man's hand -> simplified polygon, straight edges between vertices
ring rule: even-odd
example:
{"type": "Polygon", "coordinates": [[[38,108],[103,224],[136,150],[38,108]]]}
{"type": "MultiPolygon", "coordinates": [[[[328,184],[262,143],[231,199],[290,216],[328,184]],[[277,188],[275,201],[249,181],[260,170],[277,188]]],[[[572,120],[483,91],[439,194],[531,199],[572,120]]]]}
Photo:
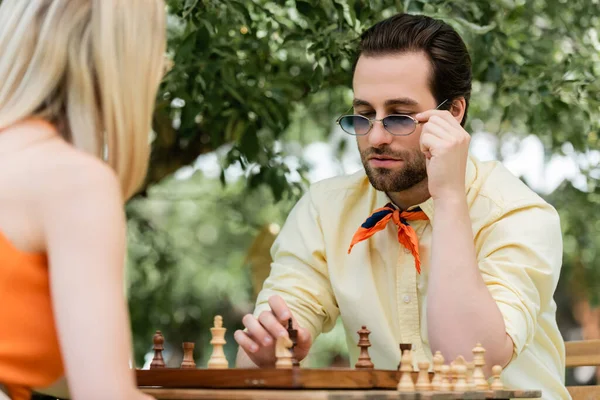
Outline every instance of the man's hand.
{"type": "Polygon", "coordinates": [[[312,343],[312,339],[310,333],[307,329],[300,327],[283,299],[279,296],[273,296],[269,298],[270,311],[264,311],[256,319],[251,313],[243,317],[242,321],[248,332],[238,330],[233,334],[236,341],[250,359],[259,367],[273,367],[276,361],[275,352],[275,346],[277,338],[281,336],[288,336],[287,327],[288,320],[292,318],[293,328],[298,330],[297,346],[294,349],[294,357],[299,361],[306,357],[312,343]]]}
{"type": "Polygon", "coordinates": [[[452,198],[457,196],[464,197],[465,191],[465,182],[466,166],[470,140],[470,136],[450,112],[441,110],[429,110],[415,116],[423,125],[421,136],[421,151],[427,156],[427,168],[429,191],[434,200],[441,198],[452,198]]]}

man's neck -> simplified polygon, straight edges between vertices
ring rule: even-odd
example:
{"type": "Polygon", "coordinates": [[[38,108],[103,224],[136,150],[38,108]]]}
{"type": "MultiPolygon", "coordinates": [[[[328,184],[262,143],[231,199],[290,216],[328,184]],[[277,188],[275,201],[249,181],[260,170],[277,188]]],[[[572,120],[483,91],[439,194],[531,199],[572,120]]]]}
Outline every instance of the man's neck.
{"type": "Polygon", "coordinates": [[[424,202],[430,198],[430,194],[428,188],[428,179],[426,178],[416,185],[406,190],[399,192],[388,192],[387,194],[394,204],[400,208],[401,210],[405,210],[412,206],[420,204],[424,202]]]}

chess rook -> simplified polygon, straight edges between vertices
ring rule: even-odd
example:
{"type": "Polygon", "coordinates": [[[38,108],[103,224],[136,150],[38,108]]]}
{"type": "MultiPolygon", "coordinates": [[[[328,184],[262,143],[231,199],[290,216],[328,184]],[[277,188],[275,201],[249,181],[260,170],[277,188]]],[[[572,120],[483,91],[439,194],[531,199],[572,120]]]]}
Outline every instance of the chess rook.
{"type": "Polygon", "coordinates": [[[153,337],[153,346],[154,354],[153,359],[150,365],[150,369],[158,369],[166,367],[163,357],[162,353],[164,349],[164,337],[159,329],[158,329],[153,337]]]}
{"type": "Polygon", "coordinates": [[[214,327],[210,329],[212,337],[210,344],[213,345],[213,351],[211,356],[208,362],[208,369],[228,369],[228,362],[225,356],[223,348],[226,342],[224,337],[227,329],[223,327],[222,317],[218,315],[214,319],[214,327]]]}
{"type": "Polygon", "coordinates": [[[193,351],[196,345],[192,342],[185,342],[182,344],[183,352],[183,359],[180,368],[185,369],[195,369],[196,365],[194,360],[193,351]]]}
{"type": "Polygon", "coordinates": [[[363,327],[357,332],[359,336],[358,347],[360,347],[360,354],[357,363],[355,364],[355,368],[374,368],[374,364],[372,363],[368,352],[368,348],[371,344],[368,338],[370,332],[365,326],[361,326],[363,327]]]}

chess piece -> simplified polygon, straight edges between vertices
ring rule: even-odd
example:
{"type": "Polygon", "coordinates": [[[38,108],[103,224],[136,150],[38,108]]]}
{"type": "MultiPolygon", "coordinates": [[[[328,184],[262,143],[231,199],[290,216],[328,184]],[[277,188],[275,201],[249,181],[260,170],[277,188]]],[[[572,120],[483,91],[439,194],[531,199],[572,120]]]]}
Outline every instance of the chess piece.
{"type": "Polygon", "coordinates": [[[444,363],[444,358],[440,351],[437,351],[433,358],[433,366],[434,376],[431,383],[432,385],[432,390],[436,391],[440,391],[441,389],[442,378],[441,373],[441,368],[444,363]]]}
{"type": "Polygon", "coordinates": [[[408,393],[415,392],[415,386],[412,377],[413,368],[412,363],[412,359],[411,350],[404,350],[401,360],[401,377],[399,381],[397,386],[397,390],[402,393],[408,393]]]}
{"type": "Polygon", "coordinates": [[[453,391],[458,392],[464,392],[468,391],[468,386],[466,381],[467,369],[467,365],[458,363],[454,366],[456,379],[453,385],[453,391]]]}
{"type": "Polygon", "coordinates": [[[473,377],[474,370],[475,366],[473,362],[467,362],[467,375],[466,379],[467,387],[469,391],[474,391],[476,390],[476,386],[473,377]]]}
{"type": "Polygon", "coordinates": [[[368,337],[371,332],[365,326],[361,326],[363,327],[357,332],[359,336],[358,347],[360,347],[360,354],[357,363],[355,364],[355,368],[363,368],[370,369],[374,368],[374,364],[371,361],[370,357],[368,353],[368,348],[371,344],[368,337]]]}
{"type": "Polygon", "coordinates": [[[297,345],[298,335],[298,330],[293,328],[292,320],[291,317],[288,321],[288,325],[287,329],[289,338],[292,342],[292,346],[290,350],[292,354],[292,362],[293,366],[300,366],[299,362],[296,358],[294,352],[297,345]]]}
{"type": "MultiPolygon", "coordinates": [[[[402,356],[405,350],[412,350],[412,344],[408,343],[401,343],[400,345],[399,343],[400,353],[400,359],[402,356]]],[[[401,358],[400,360],[398,364],[397,370],[400,371],[401,365],[401,358]]]]}
{"type": "Polygon", "coordinates": [[[491,385],[491,389],[495,391],[498,390],[503,390],[504,388],[500,378],[500,376],[502,372],[502,367],[499,365],[494,365],[492,368],[493,381],[491,385]]]}
{"type": "Polygon", "coordinates": [[[290,349],[293,345],[292,341],[289,337],[283,336],[277,337],[275,353],[276,351],[276,363],[275,367],[278,369],[288,369],[293,367],[292,353],[290,349]]]}
{"type": "Polygon", "coordinates": [[[452,361],[449,366],[448,381],[453,391],[454,389],[454,385],[456,381],[457,373],[457,365],[455,361],[452,361]]]}
{"type": "Polygon", "coordinates": [[[448,365],[442,365],[441,368],[441,378],[440,391],[447,392],[451,391],[452,389],[450,382],[450,366],[448,365]]]}
{"type": "Polygon", "coordinates": [[[183,359],[180,368],[183,369],[195,369],[196,367],[195,360],[194,362],[193,352],[195,345],[193,342],[185,342],[182,344],[183,352],[183,359]]]}
{"type": "Polygon", "coordinates": [[[475,366],[473,373],[473,378],[476,390],[479,391],[488,390],[489,388],[488,384],[486,380],[483,372],[483,368],[485,365],[485,360],[484,356],[485,350],[479,342],[476,347],[472,349],[473,355],[473,362],[475,366]]]}
{"type": "Polygon", "coordinates": [[[466,361],[463,356],[458,356],[451,364],[451,369],[452,373],[451,378],[451,383],[453,384],[456,382],[457,378],[458,370],[456,367],[459,365],[464,365],[466,368],[466,361]]]}
{"type": "Polygon", "coordinates": [[[150,365],[150,369],[158,369],[166,367],[163,357],[162,353],[164,349],[164,337],[159,329],[158,329],[153,337],[153,344],[154,356],[152,361],[150,365]]]}
{"type": "Polygon", "coordinates": [[[208,369],[228,369],[228,362],[223,351],[223,347],[226,343],[224,336],[226,332],[226,328],[223,328],[222,323],[222,317],[218,314],[214,319],[214,327],[210,329],[212,337],[210,344],[213,345],[213,351],[211,356],[208,362],[208,369]]]}
{"type": "Polygon", "coordinates": [[[418,364],[419,371],[415,387],[418,392],[428,392],[432,390],[432,386],[429,379],[429,365],[430,365],[428,361],[420,361],[418,364]]]}

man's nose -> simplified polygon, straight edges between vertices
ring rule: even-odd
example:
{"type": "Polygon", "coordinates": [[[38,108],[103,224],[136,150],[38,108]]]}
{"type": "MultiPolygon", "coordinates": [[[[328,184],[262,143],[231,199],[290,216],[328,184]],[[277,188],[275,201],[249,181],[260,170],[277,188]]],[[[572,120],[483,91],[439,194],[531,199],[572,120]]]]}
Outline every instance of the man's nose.
{"type": "Polygon", "coordinates": [[[373,126],[371,130],[368,135],[369,142],[370,146],[375,148],[380,147],[383,145],[389,145],[394,137],[384,128],[383,121],[378,121],[374,120],[373,122],[372,120],[373,126]]]}

